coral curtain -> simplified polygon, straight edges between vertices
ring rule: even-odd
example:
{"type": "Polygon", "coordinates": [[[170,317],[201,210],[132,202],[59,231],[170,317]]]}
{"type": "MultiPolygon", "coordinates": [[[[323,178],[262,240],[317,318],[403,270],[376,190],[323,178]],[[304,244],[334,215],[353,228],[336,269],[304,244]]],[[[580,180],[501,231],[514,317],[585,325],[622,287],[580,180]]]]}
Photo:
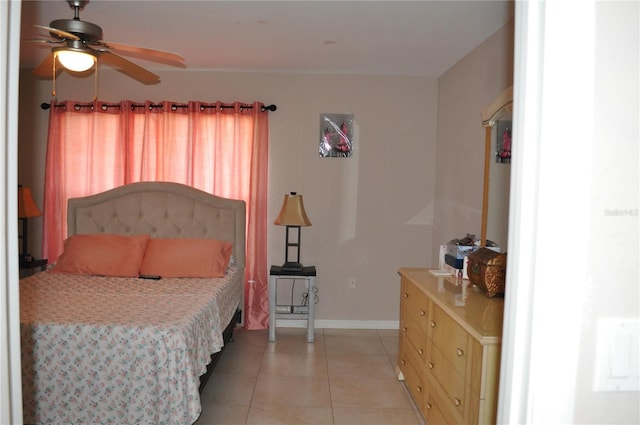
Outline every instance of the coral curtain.
{"type": "Polygon", "coordinates": [[[66,216],[68,199],[98,193],[125,184],[142,181],[169,181],[185,184],[219,196],[244,200],[247,205],[247,239],[244,323],[247,329],[265,329],[268,325],[268,303],[266,254],[267,178],[268,156],[268,113],[258,101],[250,105],[238,103],[228,104],[191,101],[186,104],[123,101],[115,104],[97,101],[89,104],[67,101],[51,104],[46,159],[44,205],[43,256],[54,262],[60,254],[67,234],[66,216]]]}

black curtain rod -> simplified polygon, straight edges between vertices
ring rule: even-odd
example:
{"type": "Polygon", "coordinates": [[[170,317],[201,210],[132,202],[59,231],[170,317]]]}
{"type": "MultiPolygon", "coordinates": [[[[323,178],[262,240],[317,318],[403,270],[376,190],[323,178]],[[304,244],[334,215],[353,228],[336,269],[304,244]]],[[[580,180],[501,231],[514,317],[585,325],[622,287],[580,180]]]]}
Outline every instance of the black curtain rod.
{"type": "MultiPolygon", "coordinates": [[[[273,104],[269,105],[264,105],[260,108],[262,112],[269,111],[273,112],[277,110],[277,106],[273,104]]],[[[183,104],[172,104],[171,107],[173,111],[179,108],[185,108],[189,105],[183,104]]],[[[88,103],[84,104],[75,104],[75,108],[78,109],[82,107],[89,107],[95,105],[92,103],[88,103]]],[[[51,104],[45,102],[40,105],[42,110],[48,110],[51,106],[51,104]]],[[[104,109],[111,107],[120,107],[120,104],[107,104],[105,103],[102,105],[104,109]]],[[[147,106],[146,104],[133,104],[131,108],[143,108],[147,106]]],[[[228,109],[235,108],[235,105],[226,105],[222,104],[219,108],[228,109]]],[[[162,108],[164,104],[150,104],[149,106],[152,108],[162,108]]],[[[201,108],[209,109],[218,107],[215,105],[201,105],[201,108]]],[[[253,105],[242,105],[241,108],[253,109],[253,105]]],[[[58,104],[54,107],[64,107],[64,104],[58,104]]]]}

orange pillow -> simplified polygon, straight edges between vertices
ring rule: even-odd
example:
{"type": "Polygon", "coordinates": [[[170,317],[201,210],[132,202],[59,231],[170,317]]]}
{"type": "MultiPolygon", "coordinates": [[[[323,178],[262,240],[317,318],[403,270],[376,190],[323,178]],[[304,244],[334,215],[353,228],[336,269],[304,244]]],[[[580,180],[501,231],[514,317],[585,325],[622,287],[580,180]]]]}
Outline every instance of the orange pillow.
{"type": "Polygon", "coordinates": [[[146,249],[140,272],[143,275],[154,275],[164,277],[223,277],[229,264],[232,250],[232,244],[225,241],[205,239],[181,238],[174,239],[166,238],[164,239],[150,239],[146,249]]]}
{"type": "Polygon", "coordinates": [[[145,250],[150,237],[149,235],[130,236],[109,234],[87,234],[85,235],[74,235],[64,241],[64,250],[51,271],[87,275],[126,277],[138,277],[145,250]]]}

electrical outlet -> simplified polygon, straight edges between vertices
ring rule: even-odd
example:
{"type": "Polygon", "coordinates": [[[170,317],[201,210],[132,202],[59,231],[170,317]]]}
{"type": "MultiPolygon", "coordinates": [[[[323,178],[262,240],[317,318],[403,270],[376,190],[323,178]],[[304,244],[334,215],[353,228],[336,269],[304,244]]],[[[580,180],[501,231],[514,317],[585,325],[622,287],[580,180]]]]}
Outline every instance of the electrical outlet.
{"type": "Polygon", "coordinates": [[[357,286],[356,278],[354,277],[352,277],[349,279],[348,286],[350,289],[355,289],[357,286]]]}

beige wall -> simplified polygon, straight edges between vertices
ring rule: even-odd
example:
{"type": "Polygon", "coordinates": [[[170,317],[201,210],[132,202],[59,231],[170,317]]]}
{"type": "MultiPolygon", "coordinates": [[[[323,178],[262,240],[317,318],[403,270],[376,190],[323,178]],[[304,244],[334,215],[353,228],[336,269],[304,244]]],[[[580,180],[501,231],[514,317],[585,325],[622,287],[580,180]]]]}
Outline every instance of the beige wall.
{"type": "MultiPolygon", "coordinates": [[[[318,267],[319,301],[316,312],[319,324],[340,326],[345,320],[353,327],[360,321],[372,321],[377,326],[393,326],[398,320],[398,279],[396,271],[399,266],[428,266],[436,264],[437,252],[433,247],[466,231],[478,231],[481,200],[482,131],[478,111],[505,87],[504,74],[511,69],[512,56],[509,51],[511,32],[507,30],[498,33],[480,47],[481,52],[490,51],[491,57],[473,52],[440,79],[410,77],[243,73],[225,73],[202,71],[161,71],[162,84],[145,87],[114,71],[100,70],[98,99],[109,101],[128,99],[139,101],[148,100],[258,101],[277,104],[278,110],[270,115],[268,264],[281,264],[284,260],[284,228],[271,224],[278,213],[284,194],[293,191],[303,194],[306,209],[313,226],[302,229],[302,263],[318,267]],[[350,159],[318,158],[319,118],[320,113],[350,113],[355,117],[355,156],[350,159]],[[434,230],[434,209],[440,213],[441,230],[434,230]],[[350,277],[358,279],[356,289],[347,288],[350,277]]],[[[32,187],[37,203],[41,206],[48,111],[40,110],[40,104],[51,99],[51,81],[34,80],[28,70],[22,70],[20,88],[19,182],[32,187]]],[[[93,96],[93,78],[73,79],[63,74],[57,82],[58,99],[89,101],[93,96]]],[[[39,255],[42,219],[30,221],[33,237],[30,245],[32,253],[39,255]]]]}

